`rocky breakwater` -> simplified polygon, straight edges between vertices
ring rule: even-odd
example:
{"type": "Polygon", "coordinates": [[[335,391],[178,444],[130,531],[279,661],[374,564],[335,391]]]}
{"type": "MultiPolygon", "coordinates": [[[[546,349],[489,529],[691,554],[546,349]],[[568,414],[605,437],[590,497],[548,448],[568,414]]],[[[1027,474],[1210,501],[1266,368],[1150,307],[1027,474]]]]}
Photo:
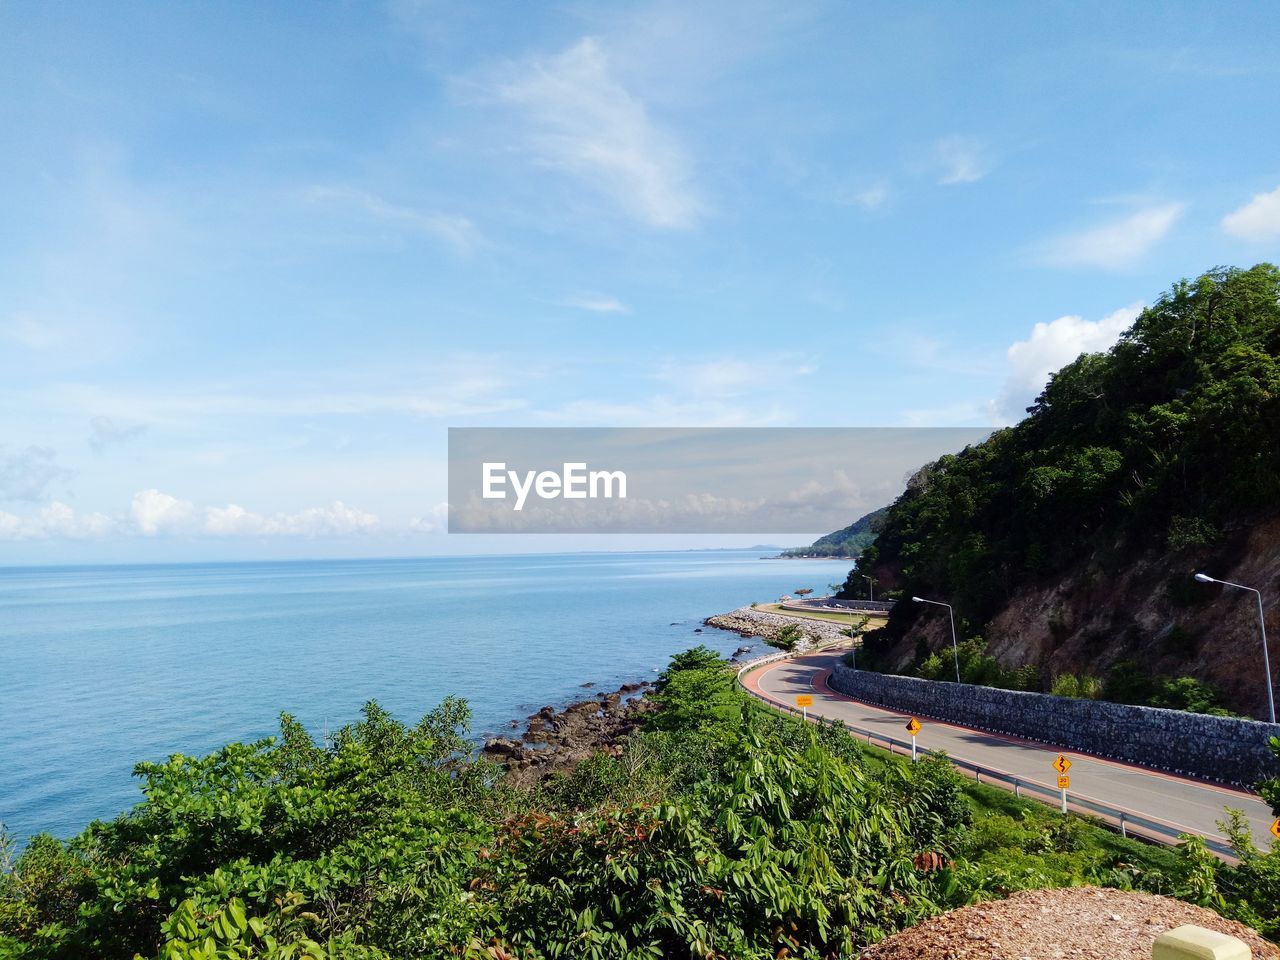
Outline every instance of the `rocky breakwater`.
{"type": "Polygon", "coordinates": [[[558,711],[553,706],[546,706],[528,718],[525,732],[519,740],[501,737],[488,740],[482,750],[483,755],[505,767],[509,779],[527,785],[551,774],[567,773],[580,762],[599,752],[621,754],[622,739],[642,725],[644,718],[658,708],[656,704],[644,698],[643,693],[653,685],[647,682],[625,684],[613,692],[599,694],[598,698],[572,703],[558,711]]]}
{"type": "Polygon", "coordinates": [[[833,642],[848,639],[847,628],[839,623],[800,617],[793,617],[759,610],[749,607],[742,607],[728,613],[709,617],[703,622],[708,626],[733,631],[744,637],[758,637],[777,647],[782,632],[791,626],[797,628],[801,634],[792,649],[797,652],[802,652],[833,642]]]}

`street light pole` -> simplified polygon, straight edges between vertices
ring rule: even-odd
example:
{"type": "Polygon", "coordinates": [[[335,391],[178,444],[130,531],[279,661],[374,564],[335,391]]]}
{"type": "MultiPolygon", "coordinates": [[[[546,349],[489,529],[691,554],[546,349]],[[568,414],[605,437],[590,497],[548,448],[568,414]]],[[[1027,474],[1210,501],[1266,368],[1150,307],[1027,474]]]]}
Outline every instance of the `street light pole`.
{"type": "Polygon", "coordinates": [[[1216,579],[1203,573],[1196,573],[1194,579],[1202,583],[1215,583],[1248,591],[1254,593],[1257,601],[1265,671],[1270,722],[1274,724],[1276,720],[1275,705],[1272,686],[1272,679],[1265,625],[1265,616],[1261,591],[1257,589],[1233,582],[1216,579]]]}
{"type": "Polygon", "coordinates": [[[953,653],[955,665],[956,682],[960,684],[961,678],[958,657],[958,645],[957,643],[953,609],[951,605],[947,603],[926,599],[919,597],[912,597],[913,601],[946,607],[949,612],[952,639],[953,643],[953,653]]]}
{"type": "Polygon", "coordinates": [[[866,575],[861,575],[863,579],[868,580],[869,598],[869,602],[874,602],[874,584],[875,580],[871,577],[866,575]]]}

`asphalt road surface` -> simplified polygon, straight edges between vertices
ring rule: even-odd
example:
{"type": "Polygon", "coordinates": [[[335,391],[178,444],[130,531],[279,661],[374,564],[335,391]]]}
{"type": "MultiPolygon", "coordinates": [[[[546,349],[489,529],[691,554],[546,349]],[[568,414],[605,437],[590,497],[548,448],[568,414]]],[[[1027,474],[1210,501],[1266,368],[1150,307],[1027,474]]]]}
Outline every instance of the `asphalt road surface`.
{"type": "MultiPolygon", "coordinates": [[[[1273,819],[1269,806],[1252,793],[1051,746],[922,718],[923,726],[916,740],[920,750],[944,750],[952,757],[1056,791],[1058,774],[1051,765],[1060,752],[1071,760],[1069,800],[1092,800],[1133,813],[1164,825],[1163,832],[1130,821],[1127,828],[1171,843],[1178,832],[1201,834],[1220,852],[1226,852],[1225,840],[1216,824],[1228,807],[1244,811],[1253,829],[1255,844],[1265,849],[1272,839],[1269,832],[1273,819]]],[[[810,716],[838,719],[875,735],[910,742],[905,726],[910,716],[856,701],[829,688],[827,681],[832,667],[845,650],[816,653],[764,665],[744,675],[743,680],[748,689],[781,706],[795,707],[797,694],[811,694],[810,716]]],[[[1082,803],[1081,812],[1097,814],[1082,803]]]]}

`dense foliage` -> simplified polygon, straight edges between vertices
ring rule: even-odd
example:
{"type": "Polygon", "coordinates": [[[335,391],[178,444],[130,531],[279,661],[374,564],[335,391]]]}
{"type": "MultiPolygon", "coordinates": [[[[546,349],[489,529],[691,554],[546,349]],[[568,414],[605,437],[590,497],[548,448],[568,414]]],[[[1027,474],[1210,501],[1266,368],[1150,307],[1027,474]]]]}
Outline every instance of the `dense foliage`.
{"type": "MultiPolygon", "coordinates": [[[[941,595],[953,600],[959,618],[982,625],[1027,582],[1063,571],[1089,557],[1118,566],[1142,550],[1203,552],[1214,547],[1231,528],[1280,504],[1280,269],[1264,263],[1251,269],[1215,269],[1192,281],[1181,281],[1142,314],[1107,354],[1085,354],[1053,375],[1023,421],[958,454],[945,456],[919,471],[887,513],[876,542],[865,550],[845,586],[846,596],[860,596],[863,574],[877,575],[897,588],[899,595],[941,595]]],[[[911,603],[898,605],[883,636],[868,643],[868,656],[874,660],[877,645],[901,637],[921,610],[911,603]]]]}
{"type": "Polygon", "coordinates": [[[1276,918],[1262,887],[1276,871],[1269,857],[1258,854],[1236,873],[1205,862],[1193,843],[1181,858],[961,780],[942,759],[911,765],[859,746],[843,729],[814,727],[755,705],[734,687],[732,670],[703,648],[678,656],[660,680],[660,711],[645,732],[631,737],[620,756],[601,754],[537,788],[516,789],[495,780],[496,768],[470,755],[465,704],[448,700],[412,728],[370,703],[362,720],[319,744],[286,715],[278,738],[138,767],[145,800],[111,823],[96,823],[68,843],[37,836],[0,873],[0,956],[31,958],[297,958],[808,957],[847,956],[859,946],[938,911],[1029,886],[1098,882],[1216,899],[1265,926],[1276,918]]]}
{"type": "Polygon", "coordinates": [[[888,510],[887,506],[865,515],[849,526],[821,537],[808,547],[791,548],[783,551],[783,556],[792,557],[827,557],[856,558],[875,541],[888,510]]]}

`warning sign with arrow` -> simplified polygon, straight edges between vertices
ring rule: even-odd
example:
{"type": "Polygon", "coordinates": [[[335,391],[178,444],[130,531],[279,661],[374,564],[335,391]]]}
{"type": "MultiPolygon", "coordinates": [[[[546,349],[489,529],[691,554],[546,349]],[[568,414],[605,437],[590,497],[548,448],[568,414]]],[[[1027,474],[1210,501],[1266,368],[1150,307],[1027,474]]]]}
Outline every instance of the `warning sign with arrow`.
{"type": "Polygon", "coordinates": [[[916,718],[912,717],[906,725],[905,728],[913,738],[916,736],[922,728],[920,721],[916,718]]]}
{"type": "Polygon", "coordinates": [[[1272,835],[1280,839],[1280,819],[1276,819],[1273,823],[1270,828],[1272,835]]]}
{"type": "Polygon", "coordinates": [[[1065,775],[1072,765],[1071,761],[1063,755],[1058,755],[1052,766],[1060,775],[1065,775]]]}

